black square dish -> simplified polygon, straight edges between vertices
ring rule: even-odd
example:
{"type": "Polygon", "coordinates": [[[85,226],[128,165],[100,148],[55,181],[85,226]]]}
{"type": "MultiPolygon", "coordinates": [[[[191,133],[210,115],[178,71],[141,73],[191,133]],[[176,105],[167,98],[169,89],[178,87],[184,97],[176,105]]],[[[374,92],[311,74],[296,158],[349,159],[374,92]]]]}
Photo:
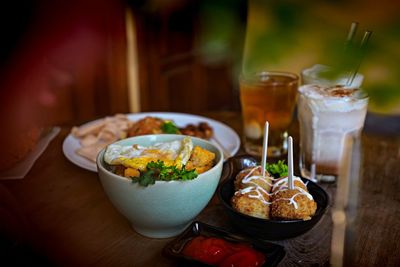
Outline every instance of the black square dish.
{"type": "Polygon", "coordinates": [[[313,196],[314,200],[317,204],[317,209],[315,215],[309,220],[286,220],[264,219],[253,217],[236,211],[231,205],[231,199],[234,193],[234,180],[237,174],[243,169],[248,167],[257,166],[257,161],[253,157],[246,155],[229,158],[225,163],[221,179],[222,181],[217,191],[218,196],[234,226],[243,232],[251,236],[263,239],[272,240],[278,240],[295,237],[308,231],[315,226],[327,210],[329,202],[329,197],[323,188],[322,188],[317,184],[305,178],[300,178],[306,183],[309,193],[313,196]]]}
{"type": "Polygon", "coordinates": [[[201,222],[196,221],[191,224],[183,233],[164,247],[163,254],[168,257],[176,259],[181,264],[178,266],[210,266],[212,265],[205,264],[186,256],[182,254],[183,249],[188,242],[195,237],[199,236],[210,237],[215,237],[223,239],[226,241],[234,243],[243,243],[250,244],[253,248],[266,256],[266,261],[262,266],[264,267],[277,266],[280,261],[284,258],[285,254],[284,248],[282,246],[268,242],[249,238],[233,233],[224,230],[201,222]]]}

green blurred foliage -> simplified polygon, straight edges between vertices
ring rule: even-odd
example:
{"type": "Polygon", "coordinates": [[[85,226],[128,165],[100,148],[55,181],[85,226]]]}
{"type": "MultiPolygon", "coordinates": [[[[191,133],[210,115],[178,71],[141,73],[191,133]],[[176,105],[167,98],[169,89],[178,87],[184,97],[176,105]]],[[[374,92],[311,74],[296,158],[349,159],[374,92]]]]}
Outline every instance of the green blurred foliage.
{"type": "Polygon", "coordinates": [[[297,30],[301,26],[304,21],[305,7],[300,1],[290,1],[286,2],[278,1],[265,1],[253,0],[251,4],[253,8],[257,10],[258,16],[264,12],[272,24],[272,26],[264,29],[260,32],[256,32],[253,36],[251,25],[247,25],[247,40],[250,44],[246,49],[252,52],[243,60],[245,61],[243,71],[246,72],[252,72],[256,70],[266,62],[277,63],[281,60],[281,56],[298,44],[297,35],[298,35],[297,30]]]}
{"type": "Polygon", "coordinates": [[[375,7],[372,1],[338,1],[308,0],[304,1],[286,0],[249,0],[246,36],[244,41],[242,35],[236,33],[244,27],[242,19],[238,18],[236,10],[241,7],[238,3],[243,1],[204,1],[202,12],[202,28],[200,46],[205,55],[216,62],[241,51],[236,45],[244,43],[244,52],[241,64],[243,74],[263,70],[274,70],[289,71],[299,73],[302,69],[307,68],[315,64],[323,64],[336,67],[339,72],[327,73],[333,77],[342,72],[348,72],[354,70],[358,64],[360,57],[364,57],[359,70],[365,76],[363,86],[370,96],[370,109],[377,112],[400,114],[400,70],[399,66],[400,58],[400,17],[392,9],[400,10],[398,5],[384,5],[391,2],[385,1],[375,7]],[[353,20],[358,20],[360,24],[353,47],[345,49],[346,38],[350,25],[353,20]],[[358,50],[366,25],[372,28],[373,33],[366,51],[358,50]],[[374,15],[375,10],[379,15],[374,15]]]}
{"type": "Polygon", "coordinates": [[[242,54],[243,42],[245,34],[246,19],[247,13],[247,0],[238,0],[234,1],[228,0],[203,0],[199,2],[200,4],[199,39],[197,45],[203,60],[209,64],[217,64],[220,62],[232,62],[236,65],[239,64],[242,54]]]}

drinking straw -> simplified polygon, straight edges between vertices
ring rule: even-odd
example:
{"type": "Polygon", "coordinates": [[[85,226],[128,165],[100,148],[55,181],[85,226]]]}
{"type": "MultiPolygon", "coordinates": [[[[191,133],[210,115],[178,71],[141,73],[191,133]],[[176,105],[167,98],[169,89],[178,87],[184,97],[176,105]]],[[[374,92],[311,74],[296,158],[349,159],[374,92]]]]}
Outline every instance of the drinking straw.
{"type": "Polygon", "coordinates": [[[266,168],[267,156],[268,140],[269,122],[267,121],[265,122],[264,131],[263,146],[262,155],[262,159],[261,163],[262,167],[262,176],[265,177],[266,168]]]}
{"type": "Polygon", "coordinates": [[[350,49],[350,48],[352,45],[354,38],[356,34],[359,23],[354,21],[351,25],[348,33],[345,45],[345,51],[350,49]]]}
{"type": "Polygon", "coordinates": [[[291,136],[289,136],[288,139],[288,186],[290,190],[292,190],[294,189],[293,176],[293,140],[291,136]]]}
{"type": "Polygon", "coordinates": [[[365,32],[360,45],[359,52],[358,61],[356,66],[352,73],[351,72],[346,85],[349,86],[352,84],[356,76],[363,59],[365,55],[367,45],[372,33],[372,31],[367,30],[365,32]]]}

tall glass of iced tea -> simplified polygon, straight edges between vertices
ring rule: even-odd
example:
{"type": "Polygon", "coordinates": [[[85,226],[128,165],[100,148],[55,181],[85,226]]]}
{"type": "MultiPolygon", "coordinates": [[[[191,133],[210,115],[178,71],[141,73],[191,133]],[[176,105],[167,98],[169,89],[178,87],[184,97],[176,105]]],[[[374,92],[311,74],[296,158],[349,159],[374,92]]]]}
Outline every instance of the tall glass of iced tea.
{"type": "Polygon", "coordinates": [[[286,140],[288,128],[292,120],[294,108],[295,108],[299,77],[295,74],[284,72],[260,72],[250,75],[242,75],[240,78],[240,95],[244,127],[244,147],[247,153],[256,156],[261,156],[263,139],[263,128],[265,121],[269,120],[268,157],[279,157],[283,154],[287,153],[287,147],[286,140]]]}

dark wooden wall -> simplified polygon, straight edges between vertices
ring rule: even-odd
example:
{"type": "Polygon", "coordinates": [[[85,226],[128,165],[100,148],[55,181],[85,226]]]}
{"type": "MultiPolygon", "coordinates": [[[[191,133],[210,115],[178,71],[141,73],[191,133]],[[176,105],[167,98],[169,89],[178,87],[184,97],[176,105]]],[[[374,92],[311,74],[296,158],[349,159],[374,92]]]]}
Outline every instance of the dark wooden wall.
{"type": "Polygon", "coordinates": [[[97,1],[93,0],[81,1],[77,0],[61,1],[42,0],[35,2],[29,1],[29,6],[23,1],[2,7],[1,14],[2,28],[6,26],[10,30],[5,31],[1,53],[0,78],[1,95],[0,100],[1,119],[8,119],[13,122],[17,121],[22,125],[29,123],[58,125],[79,123],[118,112],[129,112],[126,68],[125,5],[117,1],[97,1]]]}
{"type": "MultiPolygon", "coordinates": [[[[208,1],[194,1],[184,0],[174,1],[149,11],[145,4],[159,1],[146,1],[131,3],[127,1],[100,1],[90,0],[82,2],[78,0],[56,2],[49,0],[43,0],[28,8],[29,19],[16,29],[18,37],[2,55],[2,68],[0,84],[4,103],[12,103],[11,108],[4,108],[3,115],[18,114],[24,109],[26,121],[38,120],[42,124],[61,125],[78,124],[108,115],[130,112],[127,71],[127,56],[125,14],[127,7],[133,11],[137,32],[137,38],[141,111],[167,111],[197,113],[213,110],[239,110],[238,81],[234,68],[241,53],[240,44],[235,45],[239,48],[220,61],[207,62],[205,55],[199,48],[203,19],[200,15],[201,5],[208,1]]],[[[13,16],[18,16],[19,7],[16,5],[8,11],[13,16]]],[[[240,40],[244,40],[244,29],[236,29],[240,40]]],[[[241,15],[247,10],[232,10],[241,15]]]]}
{"type": "MultiPolygon", "coordinates": [[[[201,27],[203,23],[200,13],[202,1],[180,1],[180,5],[166,6],[162,9],[147,12],[137,8],[134,11],[137,29],[141,102],[141,111],[169,111],[195,113],[210,110],[235,110],[239,109],[238,80],[234,67],[237,63],[238,54],[232,55],[220,62],[207,63],[203,58],[208,56],[203,54],[199,48],[201,27]]],[[[244,36],[243,30],[237,29],[238,36],[244,36]]],[[[238,16],[247,10],[236,10],[238,16]]],[[[234,53],[242,53],[240,49],[234,53]]]]}

